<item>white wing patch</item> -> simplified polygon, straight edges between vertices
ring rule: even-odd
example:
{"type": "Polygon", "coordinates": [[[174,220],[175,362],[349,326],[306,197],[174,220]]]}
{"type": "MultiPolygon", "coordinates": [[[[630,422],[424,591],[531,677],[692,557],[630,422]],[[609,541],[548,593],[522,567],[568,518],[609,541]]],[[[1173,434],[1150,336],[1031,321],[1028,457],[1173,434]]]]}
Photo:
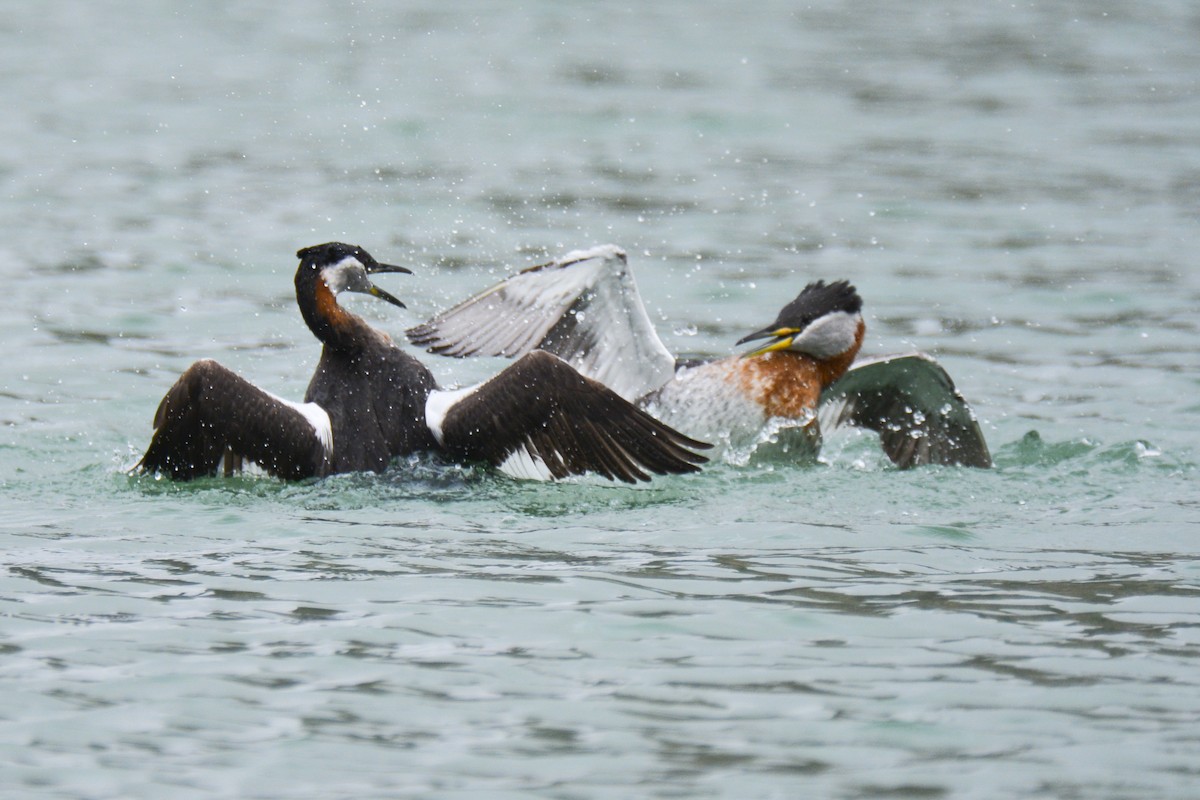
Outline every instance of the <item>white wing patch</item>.
{"type": "Polygon", "coordinates": [[[524,480],[553,481],[553,477],[543,460],[533,455],[524,447],[520,447],[509,455],[499,467],[500,471],[511,477],[524,480]]]}
{"type": "Polygon", "coordinates": [[[425,408],[426,423],[439,445],[445,445],[443,427],[445,419],[450,409],[461,400],[476,391],[482,384],[477,384],[472,386],[454,390],[434,390],[428,396],[425,408]]]}
{"type": "Polygon", "coordinates": [[[333,452],[333,436],[331,420],[327,412],[319,405],[315,403],[297,403],[267,392],[270,396],[285,405],[299,412],[312,427],[325,452],[326,456],[330,456],[333,452]]]}

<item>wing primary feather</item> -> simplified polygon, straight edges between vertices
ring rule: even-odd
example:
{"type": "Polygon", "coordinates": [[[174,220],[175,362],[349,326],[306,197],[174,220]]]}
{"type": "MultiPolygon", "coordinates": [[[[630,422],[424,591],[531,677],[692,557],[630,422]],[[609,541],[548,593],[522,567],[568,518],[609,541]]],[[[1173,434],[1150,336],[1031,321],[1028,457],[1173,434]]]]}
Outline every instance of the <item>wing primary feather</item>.
{"type": "Polygon", "coordinates": [[[599,383],[584,376],[561,359],[543,351],[533,351],[489,381],[463,393],[447,406],[439,422],[444,445],[458,457],[483,460],[499,467],[522,447],[544,464],[547,472],[557,479],[590,472],[614,480],[633,482],[649,480],[650,475],[695,472],[708,460],[696,450],[706,449],[709,445],[678,433],[599,383]]]}
{"type": "Polygon", "coordinates": [[[539,349],[551,352],[629,400],[636,400],[662,386],[675,374],[675,358],[662,343],[646,311],[622,249],[610,244],[592,249],[568,253],[556,261],[520,272],[406,332],[412,342],[437,354],[460,357],[481,355],[517,358],[539,349]]]}
{"type": "Polygon", "coordinates": [[[939,464],[986,468],[991,466],[991,457],[983,434],[973,412],[943,367],[923,352],[868,360],[859,363],[823,392],[819,409],[820,425],[827,430],[842,425],[851,425],[876,431],[886,455],[898,466],[904,468],[926,464],[939,464]]]}
{"type": "Polygon", "coordinates": [[[136,469],[146,473],[161,472],[181,481],[216,474],[223,458],[231,471],[245,458],[275,476],[294,479],[324,474],[329,470],[332,454],[332,441],[327,414],[312,403],[312,409],[280,399],[264,391],[212,360],[203,360],[191,365],[167,392],[155,413],[155,434],[136,469]]]}

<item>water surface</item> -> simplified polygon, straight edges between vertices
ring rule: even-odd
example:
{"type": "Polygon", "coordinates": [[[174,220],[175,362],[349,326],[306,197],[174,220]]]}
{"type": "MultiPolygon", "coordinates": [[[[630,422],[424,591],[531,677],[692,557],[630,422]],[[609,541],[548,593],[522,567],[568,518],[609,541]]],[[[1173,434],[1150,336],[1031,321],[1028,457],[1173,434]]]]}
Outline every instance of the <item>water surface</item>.
{"type": "MultiPolygon", "coordinates": [[[[93,4],[11,10],[0,24],[0,179],[3,368],[0,372],[0,774],[17,797],[899,797],[1192,798],[1200,774],[1200,538],[1198,352],[1200,165],[1200,16],[1188,2],[932,4],[909,10],[863,3],[660,4],[321,4],[93,4]],[[997,469],[893,471],[867,436],[835,436],[817,467],[770,460],[632,488],[585,482],[541,486],[415,457],[386,472],[291,485],[251,478],[180,485],[125,474],[147,443],[155,404],[189,362],[211,356],[279,395],[300,397],[319,353],[290,296],[295,249],[337,238],[418,273],[387,278],[409,313],[362,298],[346,302],[393,335],[509,272],[578,246],[624,245],[664,339],[675,352],[723,354],[813,278],[854,280],[867,302],[868,353],[926,350],[944,362],[984,422],[997,469]]],[[[435,361],[443,383],[477,380],[502,364],[435,361]]]]}

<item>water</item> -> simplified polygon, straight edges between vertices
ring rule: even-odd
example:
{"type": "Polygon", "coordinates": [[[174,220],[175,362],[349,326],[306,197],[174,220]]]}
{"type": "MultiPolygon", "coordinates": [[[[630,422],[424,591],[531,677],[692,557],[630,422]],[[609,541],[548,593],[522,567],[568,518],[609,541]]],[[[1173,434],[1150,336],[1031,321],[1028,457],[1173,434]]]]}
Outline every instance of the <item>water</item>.
{"type": "MultiPolygon", "coordinates": [[[[1200,14],[1187,2],[926,3],[908,10],[863,3],[654,4],[289,4],[34,4],[9,10],[0,26],[0,178],[3,368],[0,372],[0,786],[11,797],[622,797],[1191,798],[1200,772],[1200,436],[1197,432],[1200,168],[1200,14]],[[125,475],[146,443],[156,402],[191,360],[212,356],[276,393],[299,397],[318,353],[290,298],[295,249],[330,239],[352,241],[418,274],[388,278],[411,312],[352,298],[354,309],[394,334],[511,270],[569,249],[612,241],[627,248],[650,310],[674,351],[722,354],[813,278],[851,278],[867,301],[869,353],[924,349],[943,361],[985,422],[997,469],[892,471],[866,437],[836,436],[815,468],[768,461],[630,488],[584,483],[539,486],[414,458],[379,476],[350,475],[295,486],[251,478],[180,486],[125,475]]],[[[500,365],[436,361],[443,382],[473,380],[500,365]]]]}

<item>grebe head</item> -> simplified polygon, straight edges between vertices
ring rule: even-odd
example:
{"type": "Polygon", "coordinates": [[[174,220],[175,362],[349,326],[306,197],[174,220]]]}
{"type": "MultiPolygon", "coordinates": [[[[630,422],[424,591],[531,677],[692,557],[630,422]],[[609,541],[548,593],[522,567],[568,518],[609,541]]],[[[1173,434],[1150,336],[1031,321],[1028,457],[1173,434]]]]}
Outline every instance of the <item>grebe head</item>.
{"type": "Polygon", "coordinates": [[[776,351],[785,350],[805,353],[821,360],[834,358],[850,350],[857,342],[861,317],[862,299],[850,283],[844,280],[826,284],[823,280],[808,284],[795,300],[786,305],[772,324],[739,340],[738,345],[758,339],[770,339],[770,343],[743,354],[748,357],[776,351]]]}
{"type": "Polygon", "coordinates": [[[368,253],[360,247],[339,242],[330,242],[301,249],[296,254],[301,260],[301,269],[307,267],[317,272],[320,278],[335,296],[344,291],[357,292],[371,295],[403,308],[404,304],[394,296],[374,285],[368,276],[378,273],[404,273],[411,274],[411,270],[400,266],[379,263],[368,253]]]}

